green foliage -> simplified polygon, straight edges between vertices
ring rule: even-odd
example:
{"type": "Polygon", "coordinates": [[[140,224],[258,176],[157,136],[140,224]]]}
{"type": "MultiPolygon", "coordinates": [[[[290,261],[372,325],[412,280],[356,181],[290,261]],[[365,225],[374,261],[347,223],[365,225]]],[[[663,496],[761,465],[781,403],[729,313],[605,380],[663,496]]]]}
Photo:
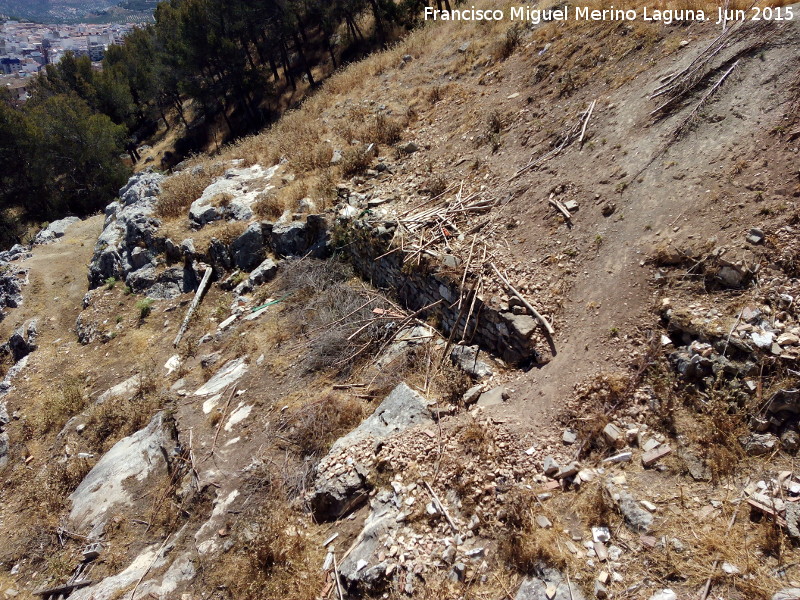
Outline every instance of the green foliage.
{"type": "Polygon", "coordinates": [[[46,95],[37,90],[38,97],[21,107],[13,106],[8,98],[4,102],[0,97],[0,210],[9,215],[0,229],[0,238],[17,238],[19,233],[18,217],[38,220],[59,218],[66,213],[87,214],[103,208],[115,195],[129,174],[118,157],[122,150],[125,133],[124,128],[113,123],[107,116],[94,112],[86,102],[73,92],[46,95]]]}
{"type": "Polygon", "coordinates": [[[151,314],[154,300],[149,298],[145,298],[136,303],[136,307],[140,319],[143,320],[151,314]]]}

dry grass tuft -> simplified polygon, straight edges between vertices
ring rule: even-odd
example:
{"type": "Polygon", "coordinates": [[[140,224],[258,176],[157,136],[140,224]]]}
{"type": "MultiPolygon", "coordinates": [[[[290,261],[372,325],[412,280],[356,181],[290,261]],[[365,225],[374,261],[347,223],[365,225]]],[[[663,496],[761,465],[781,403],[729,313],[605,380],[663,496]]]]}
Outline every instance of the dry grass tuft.
{"type": "Polygon", "coordinates": [[[372,163],[372,155],[366,152],[365,147],[349,147],[343,153],[340,168],[343,176],[347,177],[351,177],[365,173],[370,167],[372,163]]]}
{"type": "Polygon", "coordinates": [[[532,491],[516,489],[510,493],[506,506],[506,516],[503,529],[497,532],[499,556],[503,562],[523,574],[533,574],[542,564],[564,570],[569,564],[571,557],[560,541],[559,529],[557,525],[549,529],[542,529],[536,524],[534,508],[536,501],[532,491]]]}
{"type": "Polygon", "coordinates": [[[196,172],[192,169],[186,169],[164,180],[161,185],[162,190],[156,205],[156,216],[166,219],[177,219],[185,217],[189,206],[202,195],[203,191],[213,182],[213,175],[204,167],[196,172]]]}
{"type": "Polygon", "coordinates": [[[44,395],[40,408],[35,413],[36,423],[35,427],[39,434],[62,428],[68,419],[83,410],[87,403],[87,398],[84,386],[85,376],[67,376],[57,388],[44,395]]]}
{"type": "Polygon", "coordinates": [[[299,454],[304,457],[321,457],[327,452],[334,441],[359,425],[364,415],[363,407],[359,402],[352,398],[342,396],[335,393],[328,393],[317,400],[306,405],[289,416],[280,427],[286,430],[285,438],[292,443],[299,454]]]}
{"type": "Polygon", "coordinates": [[[272,220],[276,220],[282,216],[287,207],[283,197],[278,195],[274,190],[268,190],[259,195],[253,205],[253,211],[256,216],[262,219],[272,220]]]}

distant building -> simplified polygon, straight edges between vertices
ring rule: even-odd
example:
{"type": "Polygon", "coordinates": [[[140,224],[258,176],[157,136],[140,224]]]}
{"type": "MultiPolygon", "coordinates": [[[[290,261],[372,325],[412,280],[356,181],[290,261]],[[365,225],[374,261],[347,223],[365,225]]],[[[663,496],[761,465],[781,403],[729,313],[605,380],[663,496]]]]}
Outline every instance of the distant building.
{"type": "Polygon", "coordinates": [[[0,70],[3,74],[8,75],[19,72],[22,68],[22,61],[18,58],[5,57],[0,59],[0,70]]]}

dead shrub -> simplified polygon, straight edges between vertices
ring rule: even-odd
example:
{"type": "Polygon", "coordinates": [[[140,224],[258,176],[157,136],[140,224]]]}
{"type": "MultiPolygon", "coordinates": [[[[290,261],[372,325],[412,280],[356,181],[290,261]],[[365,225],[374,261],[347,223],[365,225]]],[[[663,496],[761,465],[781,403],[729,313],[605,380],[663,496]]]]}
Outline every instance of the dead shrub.
{"type": "Polygon", "coordinates": [[[430,195],[435,198],[444,194],[448,188],[448,179],[442,174],[438,173],[429,178],[424,186],[430,195]]]}
{"type": "Polygon", "coordinates": [[[433,87],[430,91],[428,95],[428,102],[432,105],[434,105],[441,101],[443,97],[442,88],[438,85],[433,87]]]}
{"type": "Polygon", "coordinates": [[[491,134],[498,134],[502,132],[504,128],[504,123],[505,119],[501,111],[496,109],[491,111],[487,118],[486,124],[488,133],[491,134]]]}
{"type": "Polygon", "coordinates": [[[333,149],[328,143],[320,142],[308,147],[300,147],[295,150],[296,154],[292,162],[297,168],[299,172],[310,172],[330,165],[331,160],[333,156],[333,149]]]}
{"type": "Polygon", "coordinates": [[[367,137],[368,141],[379,144],[392,145],[401,141],[404,124],[397,120],[382,114],[378,114],[372,127],[367,137]]]}
{"type": "Polygon", "coordinates": [[[213,177],[204,169],[186,169],[164,180],[161,185],[161,193],[156,205],[156,216],[166,219],[175,219],[184,217],[190,205],[201,196],[203,192],[213,181],[213,177]]]}
{"type": "Polygon", "coordinates": [[[337,189],[336,187],[337,181],[331,168],[326,168],[317,176],[311,189],[312,196],[318,203],[318,209],[322,210],[326,209],[337,200],[337,189]]]}
{"type": "Polygon", "coordinates": [[[459,443],[468,453],[487,459],[490,455],[493,444],[493,438],[484,426],[473,419],[470,423],[462,428],[459,434],[459,443]]]}
{"type": "Polygon", "coordinates": [[[747,433],[748,429],[741,414],[730,414],[728,408],[728,403],[721,398],[714,398],[708,405],[708,414],[698,418],[700,421],[696,441],[700,448],[704,448],[704,458],[713,481],[718,482],[722,479],[736,472],[740,467],[740,462],[746,456],[738,437],[747,433]]]}
{"type": "Polygon", "coordinates": [[[497,44],[493,53],[494,60],[505,60],[510,57],[519,46],[522,40],[523,28],[520,24],[515,24],[507,29],[502,39],[497,44]]]}
{"type": "Polygon", "coordinates": [[[335,440],[349,432],[359,424],[363,417],[363,410],[361,404],[354,399],[341,396],[334,393],[329,393],[302,408],[290,416],[284,425],[287,429],[286,437],[295,447],[300,455],[304,457],[321,457],[329,450],[330,446],[335,440]]]}
{"type": "Polygon", "coordinates": [[[372,163],[372,155],[366,152],[366,149],[362,147],[349,147],[343,153],[342,160],[339,166],[344,177],[351,177],[365,173],[370,167],[372,163]]]}
{"type": "Polygon", "coordinates": [[[275,220],[281,217],[286,209],[286,206],[283,199],[276,194],[273,189],[260,193],[253,205],[253,211],[255,215],[262,219],[275,220]]]}
{"type": "Polygon", "coordinates": [[[57,389],[46,395],[36,417],[38,430],[43,433],[63,427],[68,419],[83,410],[87,403],[84,387],[84,379],[79,376],[67,376],[57,389]]]}
{"type": "Polygon", "coordinates": [[[229,245],[239,237],[244,232],[247,227],[247,224],[241,221],[217,221],[206,227],[210,233],[224,244],[229,245]]]}

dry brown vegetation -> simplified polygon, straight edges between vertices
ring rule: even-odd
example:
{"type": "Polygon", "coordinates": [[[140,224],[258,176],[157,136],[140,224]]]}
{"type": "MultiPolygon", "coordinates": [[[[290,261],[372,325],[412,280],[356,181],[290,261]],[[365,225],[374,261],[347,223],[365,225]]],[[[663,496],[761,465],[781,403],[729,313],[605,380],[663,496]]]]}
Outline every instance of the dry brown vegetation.
{"type": "Polygon", "coordinates": [[[167,219],[176,219],[185,218],[190,205],[201,196],[206,187],[212,183],[215,174],[204,167],[200,169],[186,169],[170,177],[162,183],[162,190],[156,208],[156,214],[160,217],[167,219]]]}

